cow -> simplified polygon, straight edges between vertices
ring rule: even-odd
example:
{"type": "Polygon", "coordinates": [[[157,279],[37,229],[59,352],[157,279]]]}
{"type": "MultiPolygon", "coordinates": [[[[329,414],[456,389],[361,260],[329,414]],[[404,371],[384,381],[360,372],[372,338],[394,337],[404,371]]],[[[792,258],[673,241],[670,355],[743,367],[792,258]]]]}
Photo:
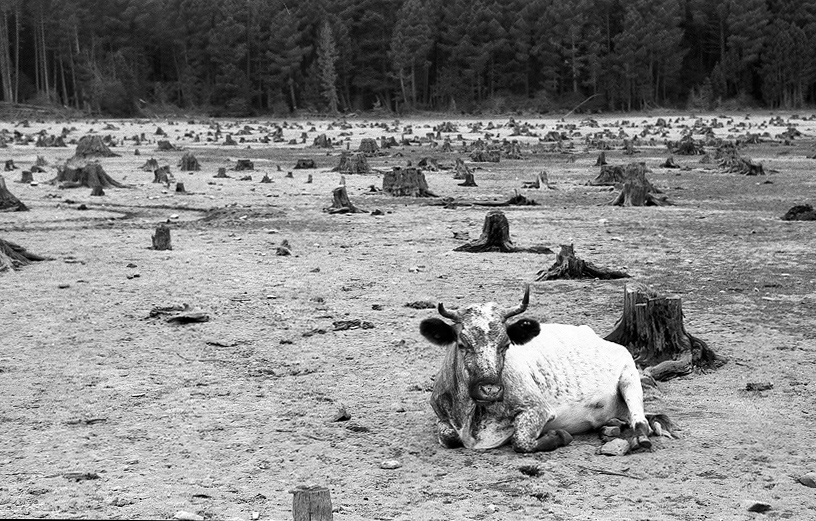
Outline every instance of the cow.
{"type": "Polygon", "coordinates": [[[529,304],[530,289],[528,284],[520,305],[506,309],[495,302],[473,305],[449,312],[440,302],[437,311],[453,325],[435,317],[422,320],[419,332],[433,344],[447,347],[444,361],[435,381],[430,403],[438,417],[437,430],[439,443],[446,448],[490,449],[501,446],[509,441],[517,452],[549,451],[571,443],[572,435],[608,426],[623,426],[632,448],[651,448],[650,432],[671,436],[671,424],[664,415],[645,415],[643,403],[643,392],[639,374],[631,354],[625,347],[602,339],[587,325],[543,324],[526,317],[509,324],[508,319],[524,312],[529,304]]]}

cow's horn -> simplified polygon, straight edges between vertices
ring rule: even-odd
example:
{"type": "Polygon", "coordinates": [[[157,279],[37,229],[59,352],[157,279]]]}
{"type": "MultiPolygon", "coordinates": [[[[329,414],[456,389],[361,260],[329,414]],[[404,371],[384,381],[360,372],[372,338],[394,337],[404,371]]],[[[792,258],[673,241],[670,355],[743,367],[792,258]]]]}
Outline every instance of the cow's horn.
{"type": "Polygon", "coordinates": [[[445,309],[444,305],[440,302],[438,305],[438,311],[440,315],[451,320],[458,323],[461,319],[460,313],[457,311],[452,312],[445,309]]]}
{"type": "Polygon", "coordinates": [[[530,287],[528,283],[525,287],[524,297],[523,295],[522,301],[519,305],[513,308],[507,309],[504,313],[504,318],[505,320],[513,316],[523,313],[527,308],[529,303],[530,291],[530,287]]]}

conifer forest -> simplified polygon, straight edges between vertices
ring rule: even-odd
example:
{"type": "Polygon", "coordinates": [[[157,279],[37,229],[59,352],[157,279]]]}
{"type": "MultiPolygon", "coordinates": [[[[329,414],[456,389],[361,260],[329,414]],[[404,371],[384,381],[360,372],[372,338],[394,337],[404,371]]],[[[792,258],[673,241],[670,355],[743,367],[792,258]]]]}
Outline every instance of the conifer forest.
{"type": "Polygon", "coordinates": [[[214,115],[289,114],[295,111],[326,113],[380,110],[404,113],[413,111],[545,113],[582,104],[586,112],[664,107],[700,109],[727,107],[797,108],[814,101],[816,87],[816,0],[139,0],[0,0],[0,99],[7,102],[62,105],[101,114],[129,117],[148,105],[207,110],[214,115]]]}

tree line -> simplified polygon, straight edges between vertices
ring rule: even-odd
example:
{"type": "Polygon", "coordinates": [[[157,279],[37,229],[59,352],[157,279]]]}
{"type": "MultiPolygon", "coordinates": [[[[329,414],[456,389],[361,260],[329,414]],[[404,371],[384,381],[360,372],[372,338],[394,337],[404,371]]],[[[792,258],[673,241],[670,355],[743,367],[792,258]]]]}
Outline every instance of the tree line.
{"type": "Polygon", "coordinates": [[[0,0],[0,99],[7,102],[60,104],[97,113],[128,116],[151,104],[208,110],[215,115],[286,114],[301,110],[330,113],[361,110],[518,111],[544,112],[581,105],[585,110],[636,110],[664,106],[712,109],[725,103],[788,108],[800,107],[816,100],[816,0],[0,0]]]}

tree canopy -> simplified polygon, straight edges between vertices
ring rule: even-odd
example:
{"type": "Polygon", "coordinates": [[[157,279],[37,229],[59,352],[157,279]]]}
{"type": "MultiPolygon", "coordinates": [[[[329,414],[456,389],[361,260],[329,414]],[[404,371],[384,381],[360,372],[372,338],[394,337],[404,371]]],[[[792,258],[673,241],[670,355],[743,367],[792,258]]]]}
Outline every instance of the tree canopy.
{"type": "Polygon", "coordinates": [[[297,110],[329,113],[372,109],[464,111],[493,110],[544,112],[572,107],[590,98],[588,110],[636,110],[659,106],[713,108],[732,99],[743,105],[796,108],[816,100],[816,0],[0,0],[0,100],[8,102],[54,103],[102,114],[128,116],[150,104],[207,110],[214,115],[287,114],[297,110]]]}

